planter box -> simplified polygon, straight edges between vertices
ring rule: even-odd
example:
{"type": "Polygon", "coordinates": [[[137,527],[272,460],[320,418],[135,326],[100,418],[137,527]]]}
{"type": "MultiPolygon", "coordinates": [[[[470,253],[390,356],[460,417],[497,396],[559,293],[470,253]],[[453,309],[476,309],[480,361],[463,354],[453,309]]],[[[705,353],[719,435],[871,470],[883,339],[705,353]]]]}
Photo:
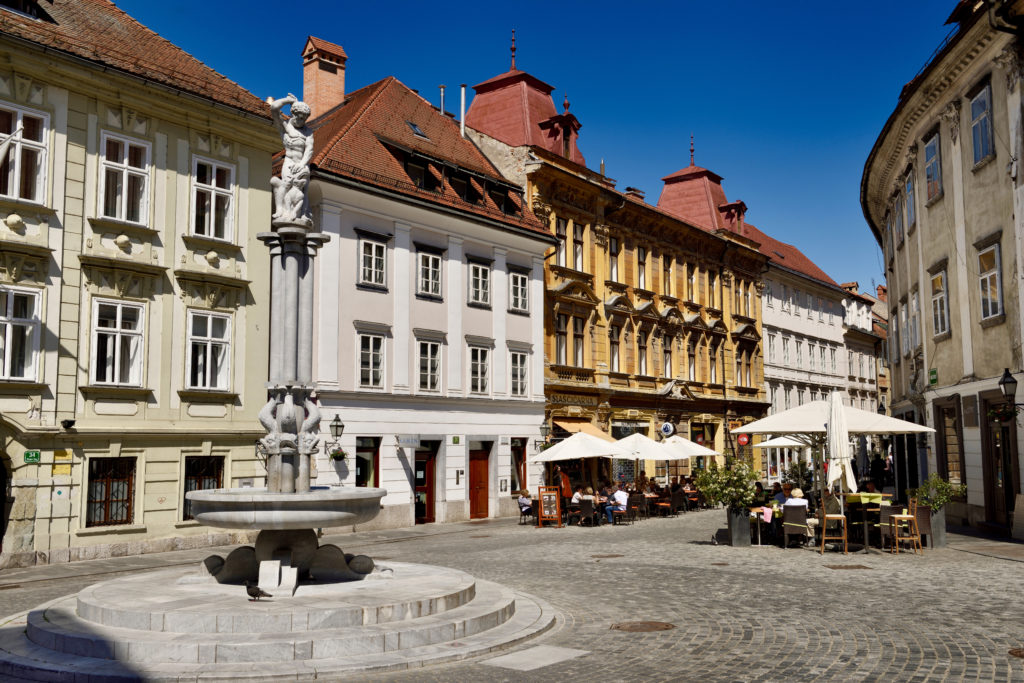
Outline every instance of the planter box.
{"type": "Polygon", "coordinates": [[[750,518],[748,510],[744,508],[737,508],[727,507],[726,509],[731,545],[738,547],[748,547],[751,545],[750,522],[750,518]]]}
{"type": "Polygon", "coordinates": [[[918,506],[917,511],[917,520],[920,533],[927,536],[927,543],[929,548],[937,548],[946,547],[947,543],[946,536],[946,516],[945,507],[935,510],[922,506],[918,506]]]}

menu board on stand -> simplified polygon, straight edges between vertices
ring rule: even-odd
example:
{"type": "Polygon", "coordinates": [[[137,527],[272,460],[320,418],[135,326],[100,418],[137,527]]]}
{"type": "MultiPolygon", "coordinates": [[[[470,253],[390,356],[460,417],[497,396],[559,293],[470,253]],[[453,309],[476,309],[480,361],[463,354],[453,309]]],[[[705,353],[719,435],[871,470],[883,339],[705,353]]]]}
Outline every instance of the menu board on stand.
{"type": "Polygon", "coordinates": [[[537,512],[537,526],[541,527],[545,521],[555,522],[556,526],[561,527],[561,499],[559,487],[555,486],[539,486],[539,501],[538,499],[539,509],[537,512]]]}

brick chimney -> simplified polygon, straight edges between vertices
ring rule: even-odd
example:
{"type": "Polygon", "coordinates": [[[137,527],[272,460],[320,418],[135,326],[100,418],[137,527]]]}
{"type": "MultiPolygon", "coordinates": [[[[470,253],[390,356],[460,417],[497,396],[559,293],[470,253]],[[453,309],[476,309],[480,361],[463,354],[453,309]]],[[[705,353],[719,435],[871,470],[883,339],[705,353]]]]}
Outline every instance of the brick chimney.
{"type": "Polygon", "coordinates": [[[876,285],[876,297],[879,301],[883,302],[887,302],[887,287],[884,285],[876,285]]]}
{"type": "Polygon", "coordinates": [[[304,76],[303,100],[312,108],[312,119],[321,115],[343,102],[345,95],[344,81],[347,56],[341,46],[310,36],[302,52],[304,76]]]}

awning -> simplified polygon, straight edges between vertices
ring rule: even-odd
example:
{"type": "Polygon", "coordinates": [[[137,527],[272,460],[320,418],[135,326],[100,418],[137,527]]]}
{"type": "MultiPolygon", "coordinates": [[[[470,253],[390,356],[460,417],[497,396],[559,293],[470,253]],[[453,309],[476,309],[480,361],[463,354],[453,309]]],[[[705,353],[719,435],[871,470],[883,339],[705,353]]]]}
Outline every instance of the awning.
{"type": "Polygon", "coordinates": [[[610,442],[616,441],[608,434],[600,430],[589,422],[560,419],[553,419],[553,423],[569,433],[573,434],[581,432],[604,440],[610,442]]]}

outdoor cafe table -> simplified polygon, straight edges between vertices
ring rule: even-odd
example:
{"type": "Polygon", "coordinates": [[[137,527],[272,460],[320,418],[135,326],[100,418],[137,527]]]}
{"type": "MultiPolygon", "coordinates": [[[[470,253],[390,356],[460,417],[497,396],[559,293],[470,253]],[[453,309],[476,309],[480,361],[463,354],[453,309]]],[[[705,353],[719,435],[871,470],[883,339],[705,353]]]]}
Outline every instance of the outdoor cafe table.
{"type": "Polygon", "coordinates": [[[873,504],[881,505],[883,498],[889,497],[893,494],[877,492],[867,492],[849,493],[842,493],[847,503],[861,503],[862,519],[864,535],[864,547],[862,552],[867,553],[870,545],[869,541],[868,510],[868,505],[873,504]]]}
{"type": "Polygon", "coordinates": [[[757,524],[757,546],[762,546],[761,537],[761,523],[763,520],[763,516],[766,509],[771,510],[771,508],[767,506],[762,506],[760,507],[751,507],[750,512],[754,517],[757,524]]]}

